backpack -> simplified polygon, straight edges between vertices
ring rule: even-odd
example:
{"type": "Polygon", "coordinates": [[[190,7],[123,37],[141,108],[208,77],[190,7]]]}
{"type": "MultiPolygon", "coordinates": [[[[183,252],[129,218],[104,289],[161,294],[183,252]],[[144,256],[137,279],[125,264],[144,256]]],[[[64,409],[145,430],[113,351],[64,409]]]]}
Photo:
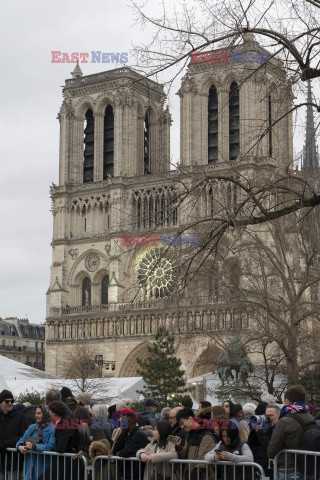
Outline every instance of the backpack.
{"type": "MultiPolygon", "coordinates": [[[[299,414],[294,414],[289,418],[292,418],[298,422],[303,428],[303,435],[300,443],[299,450],[314,452],[320,452],[320,426],[315,420],[307,424],[299,417],[299,414]]],[[[319,474],[320,470],[320,456],[315,458],[311,455],[297,455],[297,467],[298,471],[304,474],[306,470],[306,475],[314,475],[315,473],[319,474]]]]}

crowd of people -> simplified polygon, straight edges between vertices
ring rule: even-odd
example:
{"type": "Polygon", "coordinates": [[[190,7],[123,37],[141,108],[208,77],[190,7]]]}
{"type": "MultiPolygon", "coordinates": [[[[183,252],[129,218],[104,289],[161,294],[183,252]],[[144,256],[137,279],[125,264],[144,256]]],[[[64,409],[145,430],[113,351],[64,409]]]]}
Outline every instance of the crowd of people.
{"type": "MultiPolygon", "coordinates": [[[[240,405],[227,400],[221,405],[214,405],[204,400],[200,402],[199,408],[195,412],[191,397],[185,397],[175,408],[165,407],[159,413],[157,402],[151,398],[145,398],[141,409],[133,410],[130,399],[122,399],[112,406],[91,401],[91,394],[81,393],[75,397],[69,388],[51,389],[46,393],[45,403],[37,406],[15,404],[13,394],[7,390],[0,392],[0,480],[18,480],[22,474],[24,480],[46,480],[82,478],[84,466],[80,460],[84,455],[96,470],[98,479],[148,480],[172,478],[172,466],[166,462],[175,459],[186,459],[191,462],[174,466],[175,479],[224,479],[243,478],[243,470],[235,470],[231,464],[223,468],[219,462],[225,461],[234,463],[255,462],[272,478],[272,472],[267,463],[283,449],[300,449],[302,442],[312,439],[315,443],[320,441],[320,409],[306,403],[306,394],[303,386],[297,385],[287,389],[284,396],[284,404],[281,408],[273,401],[240,405]],[[141,462],[132,462],[130,466],[118,468],[115,457],[126,459],[136,457],[141,462]],[[39,452],[69,453],[68,457],[35,454],[39,452]],[[16,450],[16,454],[6,451],[10,447],[16,450]],[[105,457],[96,461],[97,457],[105,457]],[[306,431],[313,433],[306,435],[306,431]]],[[[277,480],[306,478],[302,472],[297,472],[296,461],[293,455],[279,456],[277,480]]]]}

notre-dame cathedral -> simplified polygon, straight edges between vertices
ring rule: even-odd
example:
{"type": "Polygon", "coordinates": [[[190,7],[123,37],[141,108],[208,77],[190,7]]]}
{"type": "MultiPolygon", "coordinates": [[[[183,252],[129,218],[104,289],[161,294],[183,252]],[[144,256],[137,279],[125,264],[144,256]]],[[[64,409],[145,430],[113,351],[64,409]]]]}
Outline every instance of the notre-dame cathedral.
{"type": "Polygon", "coordinates": [[[282,63],[259,46],[252,35],[246,33],[241,44],[230,49],[193,54],[178,92],[180,99],[180,158],[178,167],[173,170],[170,164],[170,126],[172,121],[162,86],[126,67],[84,77],[78,64],[63,88],[63,102],[58,116],[60,124],[59,183],[51,188],[53,220],[52,261],[49,289],[47,293],[46,344],[46,371],[61,376],[61,358],[78,342],[88,341],[112,368],[108,373],[123,377],[136,376],[136,358],[144,358],[149,354],[147,348],[159,326],[164,326],[175,335],[177,352],[189,378],[209,372],[215,368],[208,347],[209,338],[214,339],[215,332],[232,331],[233,327],[246,333],[251,327],[250,312],[217,295],[206,273],[187,289],[183,297],[176,295],[176,287],[179,282],[179,250],[197,248],[197,228],[184,229],[193,221],[211,216],[219,209],[233,209],[239,200],[235,186],[223,180],[208,183],[193,201],[195,179],[216,173],[231,175],[236,165],[237,174],[252,178],[272,175],[277,167],[292,164],[292,117],[285,114],[290,110],[293,98],[282,63]],[[189,197],[180,202],[181,185],[190,189],[189,197]]]}

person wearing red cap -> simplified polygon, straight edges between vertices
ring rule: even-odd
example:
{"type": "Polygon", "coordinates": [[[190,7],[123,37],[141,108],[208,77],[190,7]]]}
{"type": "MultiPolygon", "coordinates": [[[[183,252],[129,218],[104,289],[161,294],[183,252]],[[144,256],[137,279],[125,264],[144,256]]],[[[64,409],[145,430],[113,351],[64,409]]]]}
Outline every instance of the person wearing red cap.
{"type": "Polygon", "coordinates": [[[132,411],[134,410],[128,409],[124,409],[122,410],[121,411],[121,417],[127,414],[128,413],[133,413],[136,417],[137,421],[138,421],[138,417],[136,413],[137,412],[132,411]]]}

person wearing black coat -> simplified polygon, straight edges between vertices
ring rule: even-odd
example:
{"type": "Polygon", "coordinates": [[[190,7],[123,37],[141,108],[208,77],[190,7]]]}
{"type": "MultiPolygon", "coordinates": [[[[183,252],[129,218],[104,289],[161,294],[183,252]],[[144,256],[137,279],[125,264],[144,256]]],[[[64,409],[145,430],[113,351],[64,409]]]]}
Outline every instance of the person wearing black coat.
{"type": "Polygon", "coordinates": [[[20,437],[24,434],[28,426],[27,418],[23,413],[14,408],[14,401],[13,394],[7,390],[3,390],[0,394],[0,404],[1,408],[0,417],[0,476],[0,480],[6,479],[13,480],[17,477],[17,473],[18,453],[5,453],[5,449],[10,447],[15,448],[15,446],[20,437]],[[7,462],[5,459],[7,454],[7,462]],[[8,472],[12,473],[12,477],[8,472]],[[7,472],[5,475],[5,468],[7,472]]]}
{"type": "MultiPolygon", "coordinates": [[[[55,441],[56,443],[55,452],[62,454],[63,453],[71,453],[75,455],[78,449],[77,440],[77,436],[78,430],[76,426],[76,422],[73,426],[74,419],[67,415],[65,405],[60,401],[56,401],[49,403],[48,408],[53,424],[55,424],[55,441]]],[[[73,460],[71,456],[67,458],[59,457],[56,463],[53,464],[52,468],[47,470],[46,473],[45,480],[57,479],[59,471],[59,478],[72,479],[82,479],[82,468],[80,460],[73,460]]]]}
{"type": "MultiPolygon", "coordinates": [[[[128,434],[124,448],[118,451],[114,451],[113,454],[120,457],[126,458],[135,457],[137,451],[145,447],[149,442],[147,436],[141,431],[137,425],[137,419],[135,414],[129,412],[121,417],[121,423],[122,427],[126,427],[128,434]]],[[[139,462],[124,462],[123,477],[126,480],[142,480],[143,476],[144,464],[139,468],[139,462]],[[140,471],[140,477],[139,474],[139,469],[140,471]]]]}
{"type": "Polygon", "coordinates": [[[261,426],[258,426],[251,429],[248,439],[248,444],[253,454],[254,462],[259,464],[264,470],[267,476],[272,477],[272,473],[268,466],[269,461],[267,453],[268,451],[268,446],[275,426],[270,426],[268,422],[265,419],[261,424],[261,426]]]}

